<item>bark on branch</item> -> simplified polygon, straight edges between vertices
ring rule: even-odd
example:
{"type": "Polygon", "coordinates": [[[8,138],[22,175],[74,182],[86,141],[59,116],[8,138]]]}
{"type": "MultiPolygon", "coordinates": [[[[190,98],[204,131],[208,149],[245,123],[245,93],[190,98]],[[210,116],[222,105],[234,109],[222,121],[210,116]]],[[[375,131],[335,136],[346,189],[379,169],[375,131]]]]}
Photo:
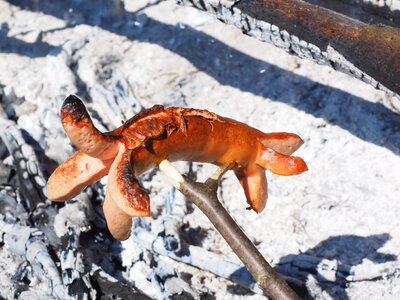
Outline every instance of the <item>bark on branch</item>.
{"type": "Polygon", "coordinates": [[[219,170],[204,183],[195,182],[183,176],[167,161],[163,161],[159,166],[162,172],[168,176],[176,188],[189,199],[205,214],[253,276],[259,287],[269,296],[273,299],[300,299],[292,289],[279,276],[264,258],[252,242],[248,238],[232,218],[219,201],[217,197],[218,180],[231,166],[224,166],[219,170]]]}
{"type": "MultiPolygon", "coordinates": [[[[400,66],[400,29],[380,24],[368,24],[341,14],[329,9],[300,0],[197,0],[178,0],[179,4],[191,5],[199,9],[212,13],[223,22],[236,26],[245,33],[258,39],[272,44],[302,58],[308,58],[320,64],[324,64],[357,78],[379,89],[386,91],[395,98],[390,100],[393,108],[400,112],[400,82],[399,78],[400,66]]],[[[385,24],[391,24],[388,20],[385,24]]]]}

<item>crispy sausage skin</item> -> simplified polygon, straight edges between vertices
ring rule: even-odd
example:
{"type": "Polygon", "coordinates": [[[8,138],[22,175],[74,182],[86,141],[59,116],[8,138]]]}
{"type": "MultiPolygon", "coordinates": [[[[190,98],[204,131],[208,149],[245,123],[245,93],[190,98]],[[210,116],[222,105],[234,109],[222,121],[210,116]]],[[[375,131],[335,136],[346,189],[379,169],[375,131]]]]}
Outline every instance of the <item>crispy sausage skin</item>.
{"type": "Polygon", "coordinates": [[[107,223],[112,234],[119,239],[128,238],[131,222],[131,216],[148,216],[150,212],[149,197],[136,178],[147,169],[157,166],[162,160],[207,162],[219,165],[233,163],[237,166],[234,171],[244,190],[249,206],[258,213],[264,209],[267,199],[267,180],[265,174],[266,169],[276,174],[285,176],[298,174],[307,170],[307,166],[301,158],[290,155],[304,143],[298,135],[290,133],[264,133],[243,123],[211,113],[205,110],[156,106],[138,114],[110,133],[102,133],[96,129],[80,98],[71,95],[64,102],[61,109],[61,119],[67,135],[80,150],[57,168],[48,180],[47,191],[49,199],[57,201],[70,199],[79,193],[83,188],[107,174],[109,175],[104,210],[107,223]]]}

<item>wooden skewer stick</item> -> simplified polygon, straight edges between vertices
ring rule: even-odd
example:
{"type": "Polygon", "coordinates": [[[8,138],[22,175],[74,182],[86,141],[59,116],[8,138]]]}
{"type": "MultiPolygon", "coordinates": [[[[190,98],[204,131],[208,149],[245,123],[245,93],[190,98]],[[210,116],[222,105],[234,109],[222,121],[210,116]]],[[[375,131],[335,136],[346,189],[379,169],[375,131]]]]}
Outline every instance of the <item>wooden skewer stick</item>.
{"type": "Polygon", "coordinates": [[[160,170],[166,175],[175,187],[198,207],[209,219],[218,231],[247,268],[254,278],[261,290],[273,299],[282,300],[296,300],[300,298],[276,272],[267,262],[252,242],[248,238],[232,218],[217,198],[218,181],[225,172],[233,168],[233,164],[221,166],[205,183],[195,182],[181,174],[168,160],[164,160],[159,165],[160,170]]]}

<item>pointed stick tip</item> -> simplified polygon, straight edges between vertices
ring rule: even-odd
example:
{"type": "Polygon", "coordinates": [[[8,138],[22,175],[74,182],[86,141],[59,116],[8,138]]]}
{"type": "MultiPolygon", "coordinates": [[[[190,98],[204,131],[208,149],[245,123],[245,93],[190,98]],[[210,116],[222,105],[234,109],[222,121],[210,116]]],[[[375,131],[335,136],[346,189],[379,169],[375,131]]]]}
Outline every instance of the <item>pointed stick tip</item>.
{"type": "Polygon", "coordinates": [[[159,165],[159,169],[164,173],[175,187],[179,190],[184,182],[184,179],[181,173],[172,165],[170,161],[166,160],[163,160],[159,165]]]}

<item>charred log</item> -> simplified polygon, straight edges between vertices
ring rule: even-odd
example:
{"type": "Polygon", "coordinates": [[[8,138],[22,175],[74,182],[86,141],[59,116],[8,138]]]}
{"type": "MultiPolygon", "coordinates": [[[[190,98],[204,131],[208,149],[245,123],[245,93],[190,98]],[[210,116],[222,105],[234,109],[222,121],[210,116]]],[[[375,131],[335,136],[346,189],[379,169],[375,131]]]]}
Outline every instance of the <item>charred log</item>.
{"type": "MultiPolygon", "coordinates": [[[[372,15],[368,19],[373,23],[366,23],[367,17],[365,12],[357,19],[355,15],[347,16],[341,8],[340,12],[300,0],[262,0],[240,1],[178,0],[178,3],[190,5],[213,14],[223,22],[236,26],[245,33],[262,41],[270,43],[302,58],[308,58],[319,64],[329,65],[336,70],[346,73],[390,94],[398,96],[400,92],[400,82],[398,78],[400,67],[400,30],[389,20],[372,15]]],[[[393,105],[399,110],[399,97],[393,100],[393,105]]]]}

